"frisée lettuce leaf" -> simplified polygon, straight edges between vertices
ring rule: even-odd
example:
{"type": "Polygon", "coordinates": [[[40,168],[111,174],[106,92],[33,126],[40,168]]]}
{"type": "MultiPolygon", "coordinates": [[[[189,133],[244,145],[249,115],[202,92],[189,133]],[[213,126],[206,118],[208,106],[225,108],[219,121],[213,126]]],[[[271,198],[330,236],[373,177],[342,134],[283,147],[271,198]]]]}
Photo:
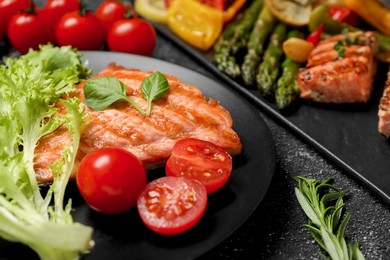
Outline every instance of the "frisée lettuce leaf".
{"type": "Polygon", "coordinates": [[[80,104],[80,100],[73,98],[61,99],[74,90],[77,83],[82,79],[88,77],[91,73],[86,64],[81,63],[81,54],[70,47],[55,47],[51,45],[42,45],[38,51],[31,50],[26,54],[18,58],[4,58],[4,65],[0,65],[0,236],[6,240],[25,244],[34,250],[41,259],[78,259],[82,253],[88,252],[92,245],[92,228],[73,221],[71,213],[71,201],[64,203],[64,194],[73,166],[80,139],[80,128],[83,122],[83,108],[80,104]],[[41,137],[52,132],[63,124],[67,129],[73,141],[69,147],[65,147],[62,157],[51,166],[53,174],[53,181],[47,192],[42,192],[36,178],[33,161],[35,156],[34,151],[41,137]],[[58,102],[62,102],[67,108],[65,115],[57,113],[59,109],[54,105],[58,102]]]}

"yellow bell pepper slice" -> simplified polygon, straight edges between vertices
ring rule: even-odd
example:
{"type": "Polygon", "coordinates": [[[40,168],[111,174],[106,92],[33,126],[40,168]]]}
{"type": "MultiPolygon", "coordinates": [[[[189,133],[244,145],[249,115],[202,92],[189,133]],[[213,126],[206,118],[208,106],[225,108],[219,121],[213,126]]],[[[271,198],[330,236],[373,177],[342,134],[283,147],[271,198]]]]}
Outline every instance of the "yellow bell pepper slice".
{"type": "Polygon", "coordinates": [[[214,43],[222,31],[224,18],[223,19],[224,14],[223,10],[219,10],[200,3],[195,0],[173,0],[168,9],[168,25],[172,31],[184,41],[197,48],[203,50],[208,50],[214,43]]]}
{"type": "Polygon", "coordinates": [[[165,1],[163,0],[135,0],[134,7],[137,13],[142,16],[146,18],[155,22],[162,23],[166,23],[167,19],[167,9],[165,5],[165,1]]]}
{"type": "Polygon", "coordinates": [[[373,26],[385,34],[390,36],[390,9],[386,6],[379,0],[344,0],[344,5],[349,8],[355,12],[373,26]]]}

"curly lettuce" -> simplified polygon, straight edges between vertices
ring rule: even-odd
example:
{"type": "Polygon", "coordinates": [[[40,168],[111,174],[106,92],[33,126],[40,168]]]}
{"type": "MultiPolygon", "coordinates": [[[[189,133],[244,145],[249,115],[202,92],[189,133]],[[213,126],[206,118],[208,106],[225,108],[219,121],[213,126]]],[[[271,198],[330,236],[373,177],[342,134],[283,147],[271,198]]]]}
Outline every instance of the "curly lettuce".
{"type": "Polygon", "coordinates": [[[33,249],[41,259],[78,259],[82,253],[87,253],[93,244],[92,237],[92,228],[73,221],[71,213],[71,200],[64,202],[64,195],[73,166],[80,139],[80,129],[83,122],[83,108],[80,104],[80,100],[73,98],[64,100],[63,97],[73,91],[80,80],[89,76],[91,72],[81,61],[81,54],[71,47],[55,47],[51,45],[42,45],[38,51],[31,50],[26,54],[18,58],[4,58],[4,65],[0,65],[0,236],[9,241],[22,243],[33,249]],[[73,141],[71,145],[65,149],[62,157],[51,166],[54,178],[49,190],[44,195],[41,191],[34,169],[34,150],[41,137],[56,130],[61,125],[65,125],[68,129],[73,141]],[[67,108],[67,114],[61,115],[55,106],[56,102],[62,102],[67,108]]]}

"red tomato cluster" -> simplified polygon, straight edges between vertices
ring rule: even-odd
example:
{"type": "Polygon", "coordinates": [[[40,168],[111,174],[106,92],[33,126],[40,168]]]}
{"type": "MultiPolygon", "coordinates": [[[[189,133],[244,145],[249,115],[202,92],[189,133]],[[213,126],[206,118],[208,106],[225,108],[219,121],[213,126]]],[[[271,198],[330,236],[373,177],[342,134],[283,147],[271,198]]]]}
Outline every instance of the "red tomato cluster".
{"type": "Polygon", "coordinates": [[[156,42],[156,34],[152,25],[145,20],[137,17],[131,5],[121,1],[110,0],[106,0],[99,5],[95,12],[89,11],[83,1],[75,0],[48,0],[42,8],[35,6],[33,1],[25,0],[0,0],[0,40],[7,38],[12,46],[24,55],[30,48],[34,49],[38,49],[40,44],[44,44],[51,43],[60,46],[70,45],[79,50],[98,50],[104,47],[105,43],[109,50],[114,51],[131,53],[143,55],[149,55],[153,52],[156,42]]]}
{"type": "Polygon", "coordinates": [[[136,205],[140,216],[146,226],[157,233],[165,235],[173,235],[181,233],[193,227],[202,217],[206,209],[209,194],[222,188],[229,179],[232,169],[232,160],[229,154],[223,149],[209,142],[196,139],[186,138],[177,142],[174,147],[166,166],[166,176],[155,179],[147,184],[146,171],[141,161],[131,153],[117,148],[103,148],[90,153],[81,161],[76,179],[77,185],[81,194],[89,205],[94,209],[103,213],[112,214],[124,212],[136,205]]]}

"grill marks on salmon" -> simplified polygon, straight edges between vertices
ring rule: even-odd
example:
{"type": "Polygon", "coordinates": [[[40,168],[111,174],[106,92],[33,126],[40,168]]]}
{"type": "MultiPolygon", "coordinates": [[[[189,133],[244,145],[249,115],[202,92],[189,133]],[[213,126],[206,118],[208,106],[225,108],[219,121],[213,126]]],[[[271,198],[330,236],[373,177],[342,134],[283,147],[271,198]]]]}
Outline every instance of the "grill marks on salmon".
{"type": "Polygon", "coordinates": [[[369,100],[373,87],[373,80],[376,70],[376,61],[374,56],[378,49],[377,42],[377,38],[375,32],[366,32],[361,34],[351,33],[334,36],[321,41],[313,50],[309,55],[307,64],[305,68],[301,69],[298,75],[298,82],[301,94],[301,98],[317,102],[330,103],[343,103],[366,102],[369,100]],[[345,42],[348,37],[353,43],[344,47],[345,49],[344,57],[339,57],[338,53],[334,48],[338,41],[345,42]]]}
{"type": "MultiPolygon", "coordinates": [[[[148,170],[162,166],[170,155],[173,146],[177,140],[188,137],[196,138],[209,141],[224,148],[233,156],[242,152],[242,146],[239,136],[232,128],[233,122],[230,113],[215,100],[211,98],[208,101],[197,87],[180,82],[177,78],[165,74],[171,89],[167,94],[153,102],[151,116],[144,116],[134,109],[130,104],[119,102],[102,111],[94,111],[86,106],[84,115],[86,122],[82,130],[80,144],[72,177],[76,174],[79,162],[87,154],[96,149],[104,147],[117,147],[125,149],[138,156],[148,170]]],[[[52,181],[52,176],[48,163],[53,162],[61,155],[64,147],[70,140],[64,126],[41,139],[35,151],[37,155],[35,162],[35,168],[38,180],[43,183],[52,181]]],[[[111,65],[94,77],[111,76],[116,77],[126,85],[126,93],[138,104],[145,109],[148,105],[140,90],[140,86],[143,79],[153,73],[127,69],[121,66],[111,65]]],[[[82,100],[84,99],[83,89],[85,81],[78,86],[73,95],[82,100]]]]}
{"type": "Polygon", "coordinates": [[[380,100],[378,112],[379,121],[378,124],[378,128],[379,132],[388,138],[389,136],[390,138],[390,68],[387,74],[387,78],[382,96],[380,100]]]}

